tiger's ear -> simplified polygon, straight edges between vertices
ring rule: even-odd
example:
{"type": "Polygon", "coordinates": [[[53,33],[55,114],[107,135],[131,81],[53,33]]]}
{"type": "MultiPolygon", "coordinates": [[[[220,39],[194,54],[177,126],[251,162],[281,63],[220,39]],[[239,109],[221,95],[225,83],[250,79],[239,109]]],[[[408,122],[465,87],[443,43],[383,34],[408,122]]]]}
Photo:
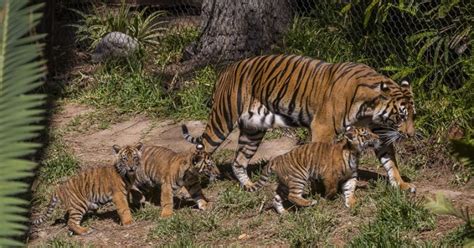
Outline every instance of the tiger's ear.
{"type": "Polygon", "coordinates": [[[139,151],[142,152],[143,150],[143,143],[141,142],[139,142],[135,144],[135,148],[139,151]]]}
{"type": "Polygon", "coordinates": [[[115,144],[115,145],[112,146],[114,153],[115,154],[120,153],[118,152],[122,149],[121,148],[120,146],[115,144]]]}
{"type": "Polygon", "coordinates": [[[199,151],[203,151],[204,149],[204,145],[200,144],[197,144],[196,146],[196,150],[199,151]]]}
{"type": "Polygon", "coordinates": [[[390,89],[388,85],[386,83],[382,82],[381,84],[380,82],[380,88],[382,92],[388,92],[390,89]]]}
{"type": "Polygon", "coordinates": [[[405,88],[410,90],[411,92],[411,87],[410,83],[406,80],[403,80],[401,83],[401,88],[405,88]]]}

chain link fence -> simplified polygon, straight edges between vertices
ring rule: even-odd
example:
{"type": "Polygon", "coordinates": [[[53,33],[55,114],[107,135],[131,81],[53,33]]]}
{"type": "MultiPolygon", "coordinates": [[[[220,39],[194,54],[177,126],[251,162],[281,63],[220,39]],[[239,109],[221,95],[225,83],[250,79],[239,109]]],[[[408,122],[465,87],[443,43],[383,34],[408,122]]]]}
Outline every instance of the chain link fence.
{"type": "MultiPolygon", "coordinates": [[[[294,18],[281,44],[274,52],[280,52],[301,54],[332,62],[353,61],[365,63],[392,77],[396,80],[405,78],[430,88],[442,85],[457,88],[474,75],[472,47],[473,42],[474,2],[468,0],[460,1],[400,1],[327,0],[323,1],[309,0],[291,1],[294,18]]],[[[125,56],[141,46],[150,47],[147,52],[168,53],[168,58],[158,62],[159,67],[178,61],[184,47],[199,37],[200,11],[202,0],[128,0],[124,1],[116,0],[103,1],[97,0],[56,0],[49,4],[53,15],[49,36],[51,69],[53,76],[71,72],[67,68],[94,63],[112,55],[125,56]],[[167,39],[171,48],[163,50],[162,42],[167,39]]]]}

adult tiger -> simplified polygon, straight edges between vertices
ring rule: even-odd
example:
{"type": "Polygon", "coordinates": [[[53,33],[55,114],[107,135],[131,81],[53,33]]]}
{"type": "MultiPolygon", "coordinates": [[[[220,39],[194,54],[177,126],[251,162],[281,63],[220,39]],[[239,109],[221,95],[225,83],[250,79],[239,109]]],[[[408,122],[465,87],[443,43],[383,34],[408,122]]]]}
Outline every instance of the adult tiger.
{"type": "Polygon", "coordinates": [[[404,182],[401,177],[396,165],[395,152],[392,141],[401,137],[413,136],[415,132],[413,119],[415,112],[413,97],[409,83],[404,81],[399,85],[389,78],[380,74],[366,65],[349,62],[333,64],[297,55],[267,55],[245,59],[231,65],[221,73],[214,89],[211,113],[204,132],[201,137],[195,138],[190,135],[185,125],[182,126],[184,138],[189,142],[203,144],[206,152],[213,153],[237,125],[240,130],[238,148],[232,169],[242,186],[251,188],[252,184],[247,174],[246,167],[260,144],[267,129],[278,127],[308,127],[311,131],[312,142],[330,142],[350,125],[366,126],[379,133],[384,144],[375,152],[386,170],[392,185],[405,189],[415,190],[414,185],[404,182]]]}

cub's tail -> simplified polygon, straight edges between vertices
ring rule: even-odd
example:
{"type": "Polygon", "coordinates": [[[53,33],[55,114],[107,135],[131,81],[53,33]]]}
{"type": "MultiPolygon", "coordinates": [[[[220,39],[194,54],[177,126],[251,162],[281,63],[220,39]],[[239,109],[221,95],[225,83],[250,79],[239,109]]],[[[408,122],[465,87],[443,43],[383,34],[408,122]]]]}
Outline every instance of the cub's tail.
{"type": "Polygon", "coordinates": [[[194,137],[190,134],[189,133],[188,128],[184,124],[181,126],[182,130],[182,134],[185,140],[191,143],[196,144],[202,144],[202,138],[200,137],[194,137]]]}
{"type": "Polygon", "coordinates": [[[267,184],[270,176],[272,175],[273,171],[273,163],[270,162],[265,166],[259,179],[257,182],[250,186],[245,187],[246,190],[250,192],[253,192],[258,190],[267,184]]]}
{"type": "Polygon", "coordinates": [[[60,201],[58,197],[55,195],[54,194],[51,198],[50,205],[49,203],[48,208],[45,214],[39,217],[33,221],[33,225],[39,225],[41,224],[48,219],[49,219],[54,211],[55,208],[60,201]]]}

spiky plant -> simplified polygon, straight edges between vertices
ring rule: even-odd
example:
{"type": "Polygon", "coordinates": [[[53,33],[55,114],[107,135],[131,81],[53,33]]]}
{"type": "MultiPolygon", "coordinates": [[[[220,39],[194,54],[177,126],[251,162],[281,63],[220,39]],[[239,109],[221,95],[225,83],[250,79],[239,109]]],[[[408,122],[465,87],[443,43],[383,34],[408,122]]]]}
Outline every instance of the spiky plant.
{"type": "Polygon", "coordinates": [[[21,242],[13,239],[25,231],[26,211],[27,201],[19,198],[19,194],[26,192],[28,185],[21,180],[30,175],[35,164],[24,157],[33,153],[38,144],[30,142],[42,127],[38,125],[41,112],[38,107],[43,104],[44,95],[31,94],[31,91],[38,87],[45,70],[43,61],[38,61],[40,50],[37,42],[42,36],[29,34],[33,27],[39,22],[41,15],[34,12],[41,6],[27,6],[29,0],[0,0],[1,9],[0,16],[0,156],[0,247],[21,246],[21,242]]]}

